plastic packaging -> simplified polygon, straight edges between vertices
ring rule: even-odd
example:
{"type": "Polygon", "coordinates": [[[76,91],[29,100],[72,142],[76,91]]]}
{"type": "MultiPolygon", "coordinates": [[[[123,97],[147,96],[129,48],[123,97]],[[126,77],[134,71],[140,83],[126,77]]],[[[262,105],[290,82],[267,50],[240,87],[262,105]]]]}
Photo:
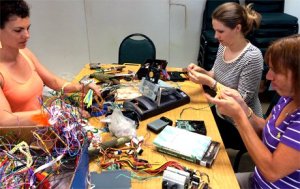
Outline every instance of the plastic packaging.
{"type": "Polygon", "coordinates": [[[110,115],[111,122],[109,125],[109,131],[117,137],[125,137],[123,136],[130,137],[135,137],[136,135],[136,130],[135,121],[134,121],[129,118],[125,117],[122,113],[120,109],[116,108],[113,111],[112,115],[110,115]]]}

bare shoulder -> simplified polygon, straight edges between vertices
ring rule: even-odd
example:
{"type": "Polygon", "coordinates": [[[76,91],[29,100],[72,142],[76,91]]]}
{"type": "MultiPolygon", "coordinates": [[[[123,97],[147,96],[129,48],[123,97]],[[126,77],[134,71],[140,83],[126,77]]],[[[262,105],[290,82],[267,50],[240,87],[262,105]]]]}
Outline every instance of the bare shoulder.
{"type": "Polygon", "coordinates": [[[22,49],[21,52],[27,56],[35,65],[39,64],[39,61],[35,55],[30,49],[26,48],[22,49]]]}
{"type": "Polygon", "coordinates": [[[34,55],[30,49],[26,48],[22,49],[20,49],[20,53],[21,52],[27,56],[31,59],[32,59],[34,55]]]}

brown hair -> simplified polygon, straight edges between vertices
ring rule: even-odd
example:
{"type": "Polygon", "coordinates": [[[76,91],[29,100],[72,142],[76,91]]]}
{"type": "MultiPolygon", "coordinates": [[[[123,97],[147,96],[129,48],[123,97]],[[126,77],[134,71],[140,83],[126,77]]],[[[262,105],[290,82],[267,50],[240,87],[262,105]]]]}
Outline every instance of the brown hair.
{"type": "Polygon", "coordinates": [[[267,65],[272,64],[273,71],[276,73],[286,73],[289,69],[292,73],[292,79],[294,86],[295,84],[294,88],[296,92],[300,92],[300,83],[299,85],[300,77],[300,34],[296,34],[290,36],[279,39],[273,42],[268,48],[265,54],[265,61],[267,65]]]}
{"type": "Polygon", "coordinates": [[[243,33],[245,37],[248,33],[254,29],[259,27],[261,19],[261,15],[252,9],[252,4],[248,4],[248,5],[244,7],[237,3],[233,2],[229,2],[221,5],[217,7],[214,11],[212,15],[212,18],[217,20],[221,22],[227,27],[231,28],[231,29],[235,28],[238,24],[240,24],[242,29],[242,33],[243,33]]]}
{"type": "Polygon", "coordinates": [[[30,13],[29,7],[27,3],[23,0],[0,0],[0,14],[1,12],[0,21],[0,27],[2,30],[5,26],[5,25],[9,20],[12,16],[17,16],[22,18],[29,17],[30,13]]]}

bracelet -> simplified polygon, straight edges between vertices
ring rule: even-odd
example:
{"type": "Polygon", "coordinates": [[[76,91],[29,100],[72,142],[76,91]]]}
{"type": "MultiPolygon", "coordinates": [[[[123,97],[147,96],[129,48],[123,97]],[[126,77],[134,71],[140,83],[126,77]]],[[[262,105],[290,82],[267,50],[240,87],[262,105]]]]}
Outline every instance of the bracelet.
{"type": "Polygon", "coordinates": [[[211,89],[216,90],[217,83],[216,79],[212,87],[210,87],[211,89]]]}
{"type": "Polygon", "coordinates": [[[61,91],[64,92],[64,88],[68,85],[72,83],[70,82],[65,82],[62,87],[61,91]]]}
{"type": "Polygon", "coordinates": [[[253,115],[253,110],[249,107],[248,106],[249,114],[247,116],[248,119],[251,119],[253,115]]]}

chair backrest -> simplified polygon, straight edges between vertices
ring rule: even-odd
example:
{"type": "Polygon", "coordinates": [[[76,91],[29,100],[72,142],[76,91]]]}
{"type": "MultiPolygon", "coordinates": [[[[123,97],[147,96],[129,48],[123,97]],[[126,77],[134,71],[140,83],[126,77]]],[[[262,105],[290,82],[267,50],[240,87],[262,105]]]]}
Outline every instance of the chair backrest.
{"type": "Polygon", "coordinates": [[[206,0],[205,8],[203,14],[202,27],[202,31],[207,30],[213,29],[212,26],[212,14],[215,9],[220,5],[224,3],[231,2],[241,3],[238,1],[240,0],[206,0]]]}
{"type": "Polygon", "coordinates": [[[245,0],[245,4],[253,3],[253,9],[260,13],[278,12],[284,13],[284,8],[285,0],[245,0]]]}
{"type": "Polygon", "coordinates": [[[139,33],[134,33],[124,38],[119,47],[119,58],[118,62],[119,64],[130,63],[137,63],[142,64],[148,59],[156,59],[156,49],[154,44],[150,38],[143,34],[139,33]]]}

